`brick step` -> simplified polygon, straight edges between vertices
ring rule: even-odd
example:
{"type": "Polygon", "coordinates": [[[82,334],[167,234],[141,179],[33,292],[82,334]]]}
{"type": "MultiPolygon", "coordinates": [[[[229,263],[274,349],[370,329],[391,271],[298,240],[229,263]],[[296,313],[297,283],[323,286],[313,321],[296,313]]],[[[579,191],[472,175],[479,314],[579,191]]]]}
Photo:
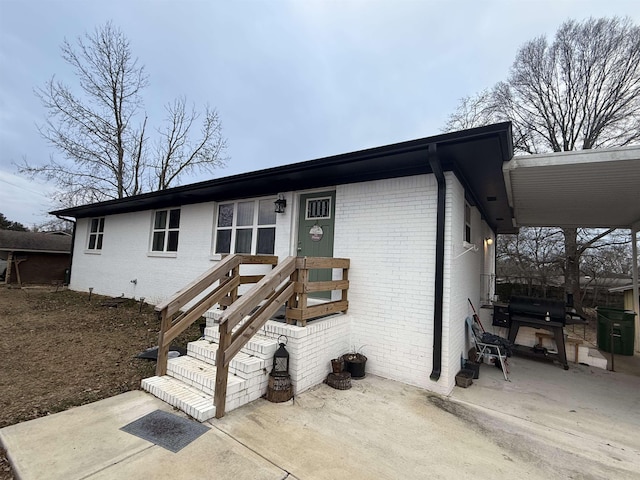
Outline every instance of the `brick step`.
{"type": "MultiPolygon", "coordinates": [[[[216,367],[212,365],[187,355],[169,359],[167,365],[167,375],[168,375],[200,390],[208,395],[213,395],[215,391],[216,373],[216,367]]],[[[245,389],[246,389],[247,380],[229,373],[227,384],[227,399],[245,389]]]]}
{"type": "MultiPolygon", "coordinates": [[[[272,359],[274,354],[278,347],[277,340],[256,333],[242,349],[242,352],[267,360],[272,359]]],[[[219,331],[217,326],[208,327],[205,328],[204,335],[205,340],[217,343],[219,342],[219,331]]]]}
{"type": "Polygon", "coordinates": [[[223,313],[223,310],[221,310],[217,308],[213,308],[204,313],[203,317],[206,319],[207,326],[213,326],[219,322],[219,320],[223,313]]]}
{"type": "Polygon", "coordinates": [[[145,379],[141,382],[142,389],[161,399],[165,402],[179,409],[199,421],[203,422],[215,416],[215,409],[213,396],[209,395],[174,378],[165,375],[160,377],[156,376],[145,379]]]}
{"type": "MultiPolygon", "coordinates": [[[[231,373],[245,379],[252,378],[258,372],[271,367],[271,360],[262,358],[242,352],[239,352],[232,360],[229,365],[229,373],[231,373]]],[[[216,365],[216,356],[219,345],[208,340],[199,340],[191,342],[187,345],[187,355],[211,365],[216,365]]]]}
{"type": "MultiPolygon", "coordinates": [[[[225,311],[217,307],[209,310],[203,315],[207,321],[207,326],[213,326],[214,324],[218,324],[220,319],[225,311]]],[[[285,308],[283,305],[273,316],[283,316],[280,318],[284,318],[285,308]]],[[[316,303],[316,299],[309,299],[309,302],[311,305],[317,303],[325,303],[324,299],[316,303]]],[[[261,302],[260,305],[264,305],[264,302],[261,302]]],[[[244,318],[249,318],[248,316],[244,318]]]]}

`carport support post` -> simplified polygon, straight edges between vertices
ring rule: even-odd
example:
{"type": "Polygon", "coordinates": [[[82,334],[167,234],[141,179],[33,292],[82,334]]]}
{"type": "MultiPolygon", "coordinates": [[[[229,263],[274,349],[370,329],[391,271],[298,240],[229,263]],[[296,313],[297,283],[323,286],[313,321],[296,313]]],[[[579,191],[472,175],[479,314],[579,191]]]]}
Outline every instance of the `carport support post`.
{"type": "Polygon", "coordinates": [[[636,314],[635,317],[635,352],[636,354],[640,353],[640,296],[638,282],[638,248],[637,244],[638,240],[638,232],[640,229],[640,221],[632,226],[631,232],[632,246],[632,277],[633,287],[632,291],[633,297],[633,307],[636,314]]]}

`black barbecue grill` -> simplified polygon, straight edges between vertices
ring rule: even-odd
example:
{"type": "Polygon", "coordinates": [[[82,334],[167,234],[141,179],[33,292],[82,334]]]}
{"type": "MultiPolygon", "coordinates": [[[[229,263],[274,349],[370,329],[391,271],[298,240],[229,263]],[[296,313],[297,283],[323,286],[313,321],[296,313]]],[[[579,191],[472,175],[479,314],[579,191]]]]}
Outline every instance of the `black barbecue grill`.
{"type": "Polygon", "coordinates": [[[538,321],[543,325],[551,323],[565,325],[566,317],[566,307],[564,302],[556,300],[517,296],[513,296],[510,300],[508,308],[510,319],[519,318],[523,318],[532,321],[538,321]]]}
{"type": "MultiPolygon", "coordinates": [[[[567,308],[564,302],[556,300],[517,296],[510,298],[508,309],[509,339],[514,344],[520,327],[524,326],[547,330],[553,333],[557,348],[557,354],[543,353],[546,358],[559,361],[563,365],[564,369],[568,369],[565,346],[564,328],[567,316],[567,308]]],[[[540,355],[528,347],[516,345],[514,349],[516,353],[540,355]]]]}

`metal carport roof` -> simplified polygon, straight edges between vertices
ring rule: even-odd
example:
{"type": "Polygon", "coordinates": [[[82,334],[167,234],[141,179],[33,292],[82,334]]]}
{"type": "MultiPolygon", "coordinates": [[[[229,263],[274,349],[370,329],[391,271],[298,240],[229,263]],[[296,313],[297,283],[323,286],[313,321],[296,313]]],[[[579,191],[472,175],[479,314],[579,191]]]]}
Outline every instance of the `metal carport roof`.
{"type": "Polygon", "coordinates": [[[634,300],[636,314],[636,353],[640,353],[640,310],[638,303],[638,260],[637,233],[640,229],[640,145],[618,148],[564,152],[527,156],[517,156],[504,163],[503,170],[509,203],[512,208],[514,226],[540,226],[574,228],[580,227],[593,228],[618,228],[631,229],[632,235],[634,300]]]}
{"type": "Polygon", "coordinates": [[[601,228],[624,228],[631,229],[634,224],[640,223],[640,146],[621,148],[565,152],[526,156],[516,156],[502,167],[516,226],[537,226],[601,228]]]}

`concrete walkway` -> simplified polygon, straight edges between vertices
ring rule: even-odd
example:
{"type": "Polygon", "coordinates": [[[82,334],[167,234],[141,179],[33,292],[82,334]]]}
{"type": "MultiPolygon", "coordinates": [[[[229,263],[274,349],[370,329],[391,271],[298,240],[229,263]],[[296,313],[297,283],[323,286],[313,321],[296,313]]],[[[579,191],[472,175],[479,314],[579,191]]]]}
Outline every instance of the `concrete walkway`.
{"type": "Polygon", "coordinates": [[[640,377],[576,366],[567,371],[553,365],[514,357],[511,362],[511,382],[504,382],[500,370],[483,364],[479,378],[469,389],[456,388],[450,398],[433,395],[421,389],[373,376],[354,382],[352,390],[338,391],[321,384],[286,404],[272,404],[261,399],[227,414],[223,419],[209,421],[210,430],[176,454],[118,429],[153,410],[171,408],[144,392],[133,392],[0,430],[0,438],[20,479],[119,479],[123,478],[194,479],[409,479],[436,478],[547,479],[551,478],[628,479],[640,477],[640,377]]]}

